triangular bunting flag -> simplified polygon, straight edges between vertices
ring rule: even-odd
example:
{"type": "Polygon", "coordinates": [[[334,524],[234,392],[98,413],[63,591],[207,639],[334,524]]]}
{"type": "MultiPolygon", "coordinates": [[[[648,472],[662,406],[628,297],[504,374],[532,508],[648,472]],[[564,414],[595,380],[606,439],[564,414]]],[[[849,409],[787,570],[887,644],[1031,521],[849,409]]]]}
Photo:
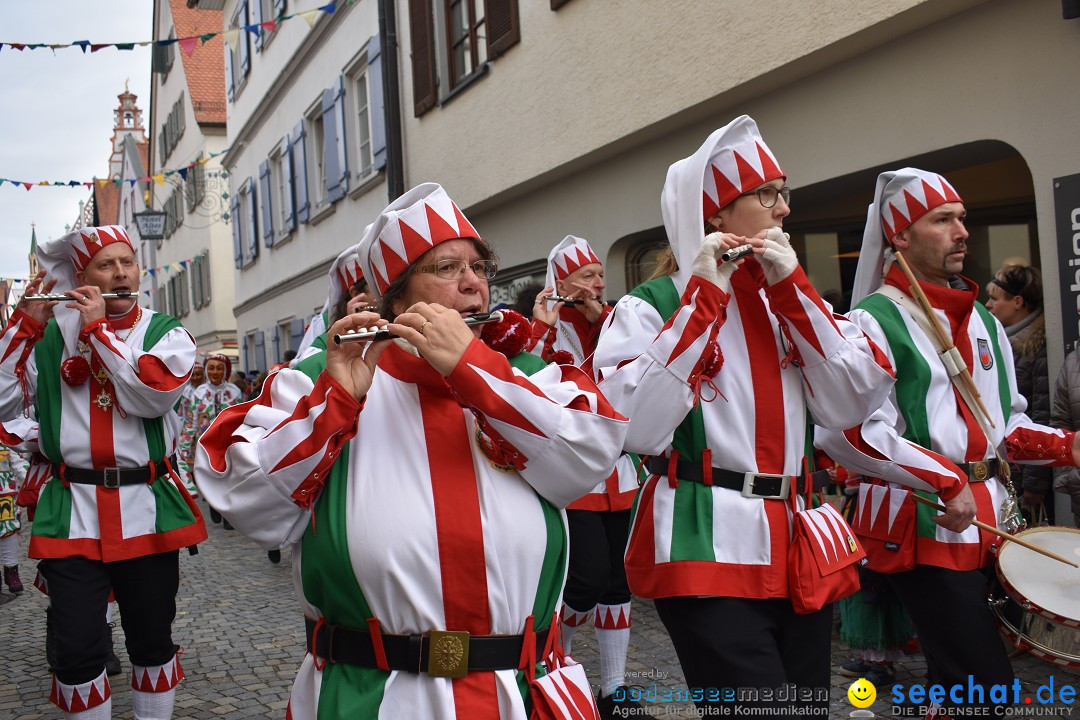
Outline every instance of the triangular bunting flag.
{"type": "Polygon", "coordinates": [[[186,55],[191,56],[191,55],[198,44],[199,38],[197,37],[187,37],[179,40],[179,44],[186,55]]]}

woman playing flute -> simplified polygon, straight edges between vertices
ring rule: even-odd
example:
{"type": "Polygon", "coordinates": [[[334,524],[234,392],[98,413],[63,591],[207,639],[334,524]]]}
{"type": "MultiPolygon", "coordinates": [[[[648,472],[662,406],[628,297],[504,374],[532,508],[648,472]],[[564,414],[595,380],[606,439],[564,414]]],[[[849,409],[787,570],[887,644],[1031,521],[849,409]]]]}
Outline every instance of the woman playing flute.
{"type": "Polygon", "coordinates": [[[267,548],[293,545],[294,570],[308,630],[308,650],[291,693],[290,714],[296,720],[388,716],[427,718],[527,718],[532,695],[523,691],[537,672],[527,659],[545,642],[564,582],[567,547],[564,506],[608,474],[622,446],[626,420],[613,411],[587,375],[575,367],[552,365],[527,378],[477,338],[481,327],[468,328],[462,318],[488,311],[488,280],[496,270],[492,251],[439,185],[425,184],[412,189],[385,209],[358,245],[358,255],[383,313],[350,313],[335,322],[329,334],[383,326],[401,338],[367,343],[329,343],[326,351],[270,376],[256,401],[226,409],[200,439],[195,478],[208,500],[240,530],[267,548]]]}

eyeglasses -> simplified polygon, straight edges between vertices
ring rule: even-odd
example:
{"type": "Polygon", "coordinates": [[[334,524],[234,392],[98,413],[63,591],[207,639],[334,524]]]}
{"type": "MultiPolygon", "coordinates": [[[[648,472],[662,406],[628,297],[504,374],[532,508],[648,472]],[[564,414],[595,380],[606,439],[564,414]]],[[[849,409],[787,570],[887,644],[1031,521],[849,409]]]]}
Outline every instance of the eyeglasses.
{"type": "Polygon", "coordinates": [[[779,189],[773,186],[766,185],[753,191],[741,194],[740,197],[756,195],[761,205],[765,208],[771,208],[775,206],[778,197],[782,197],[786,205],[790,205],[790,189],[787,185],[779,189]]]}
{"type": "Polygon", "coordinates": [[[459,280],[464,276],[466,268],[471,268],[474,274],[490,280],[496,275],[498,268],[497,262],[493,260],[478,260],[468,264],[463,260],[450,258],[446,258],[437,261],[433,264],[413,268],[413,272],[422,272],[433,273],[441,279],[451,281],[459,280]]]}

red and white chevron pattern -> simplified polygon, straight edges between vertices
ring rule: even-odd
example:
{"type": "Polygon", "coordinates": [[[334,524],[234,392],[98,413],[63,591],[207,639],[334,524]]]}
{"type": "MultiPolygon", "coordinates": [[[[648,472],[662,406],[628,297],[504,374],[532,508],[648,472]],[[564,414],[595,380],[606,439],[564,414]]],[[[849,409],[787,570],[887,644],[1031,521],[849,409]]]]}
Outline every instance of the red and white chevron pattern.
{"type": "Polygon", "coordinates": [[[185,676],[177,654],[170,661],[163,665],[147,667],[132,665],[132,682],[131,687],[135,690],[146,692],[165,692],[175,687],[185,676]]]}
{"type": "Polygon", "coordinates": [[[627,603],[618,605],[596,605],[594,626],[598,629],[611,630],[625,629],[631,627],[631,603],[627,603]]]}
{"type": "Polygon", "coordinates": [[[945,178],[935,173],[912,168],[905,169],[912,173],[912,177],[881,200],[881,217],[886,237],[890,240],[934,207],[950,202],[962,202],[961,198],[945,178]]]}
{"type": "Polygon", "coordinates": [[[600,264],[600,261],[588,242],[584,239],[573,236],[567,236],[562,242],[551,261],[556,279],[562,280],[580,268],[590,264],[600,264]]]}
{"type": "Polygon", "coordinates": [[[88,682],[76,685],[68,685],[60,682],[54,673],[50,697],[50,701],[64,712],[77,713],[99,706],[108,700],[111,696],[110,685],[104,669],[98,677],[88,682]]]}
{"type": "Polygon", "coordinates": [[[84,270],[93,255],[108,245],[117,242],[124,242],[135,251],[132,243],[125,229],[120,226],[113,225],[111,226],[81,228],[69,234],[70,240],[70,256],[77,270],[84,270]]]}
{"type": "Polygon", "coordinates": [[[561,620],[564,625],[575,628],[583,625],[592,619],[594,612],[594,608],[580,612],[575,610],[564,603],[562,606],[561,620]]]}

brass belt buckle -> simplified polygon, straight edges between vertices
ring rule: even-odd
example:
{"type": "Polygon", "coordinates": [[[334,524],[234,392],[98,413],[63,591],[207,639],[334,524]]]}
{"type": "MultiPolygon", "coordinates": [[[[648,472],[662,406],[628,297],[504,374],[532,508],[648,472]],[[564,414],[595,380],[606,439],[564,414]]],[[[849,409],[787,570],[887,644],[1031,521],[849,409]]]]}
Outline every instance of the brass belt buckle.
{"type": "Polygon", "coordinates": [[[430,630],[427,636],[429,651],[427,674],[431,677],[462,678],[468,676],[469,633],[464,631],[454,632],[450,631],[430,630]]]}
{"type": "Polygon", "coordinates": [[[986,461],[980,461],[972,464],[971,469],[973,479],[979,482],[985,482],[989,475],[989,463],[986,461]]]}

